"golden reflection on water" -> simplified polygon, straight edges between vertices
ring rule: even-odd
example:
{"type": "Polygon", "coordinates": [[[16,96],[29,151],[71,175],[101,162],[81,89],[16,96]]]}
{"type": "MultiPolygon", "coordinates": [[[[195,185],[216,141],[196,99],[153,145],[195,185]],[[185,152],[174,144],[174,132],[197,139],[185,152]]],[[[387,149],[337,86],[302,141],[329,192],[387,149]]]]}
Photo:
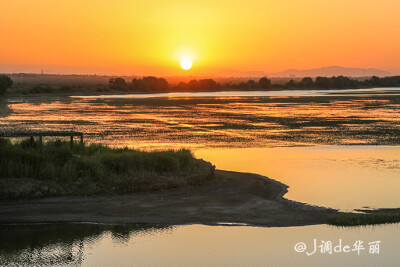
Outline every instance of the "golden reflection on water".
{"type": "MultiPolygon", "coordinates": [[[[35,230],[27,231],[28,226],[14,226],[14,236],[24,237],[22,234],[15,234],[15,230],[21,229],[30,239],[21,241],[10,241],[16,248],[0,247],[0,264],[12,266],[21,265],[50,266],[393,266],[393,263],[400,261],[398,250],[399,237],[395,233],[399,232],[399,224],[391,224],[372,227],[354,228],[342,228],[323,225],[299,227],[272,228],[260,227],[188,225],[161,229],[135,230],[130,225],[120,226],[97,226],[105,229],[94,231],[90,229],[97,225],[74,225],[71,232],[71,226],[65,225],[51,225],[53,232],[46,225],[35,226],[35,230]],[[303,241],[308,247],[307,252],[313,252],[313,238],[318,240],[318,245],[323,240],[332,242],[335,247],[342,238],[342,245],[352,246],[357,240],[361,240],[365,249],[357,256],[357,252],[324,254],[317,252],[311,257],[294,251],[294,245],[303,241]],[[368,242],[381,241],[380,254],[370,254],[368,248],[368,242]],[[38,232],[44,234],[47,238],[38,237],[38,232]],[[118,228],[117,232],[111,228],[118,228]],[[48,235],[46,230],[51,231],[48,235]]],[[[0,229],[1,236],[11,240],[13,236],[4,229],[0,229]]]]}
{"type": "Polygon", "coordinates": [[[364,207],[385,208],[400,208],[400,196],[397,191],[400,186],[400,147],[388,147],[368,146],[364,147],[334,146],[318,146],[316,147],[286,147],[264,148],[218,149],[202,149],[195,152],[196,156],[212,162],[220,169],[236,171],[257,173],[282,182],[290,186],[289,191],[286,195],[287,198],[302,202],[345,210],[350,210],[364,207]]]}
{"type": "Polygon", "coordinates": [[[121,147],[128,146],[133,148],[152,149],[184,147],[190,148],[225,147],[264,147],[306,145],[344,145],[349,144],[396,145],[400,144],[400,118],[398,114],[400,104],[395,96],[378,99],[360,98],[350,99],[343,97],[301,97],[271,98],[253,97],[233,99],[229,98],[192,99],[93,99],[60,97],[50,100],[35,98],[25,101],[18,99],[11,99],[0,107],[8,110],[0,119],[0,126],[4,129],[68,130],[82,131],[86,134],[85,139],[89,142],[101,142],[109,145],[121,147]]]}
{"type": "Polygon", "coordinates": [[[388,225],[372,228],[365,228],[356,230],[331,227],[324,225],[315,226],[275,228],[253,227],[235,227],[190,225],[177,227],[172,232],[160,232],[153,235],[138,235],[122,245],[114,242],[106,235],[87,251],[87,256],[83,262],[83,266],[108,266],[112,265],[125,266],[158,266],[162,265],[169,266],[390,266],[400,260],[397,250],[398,237],[392,233],[399,230],[398,225],[388,225]],[[353,245],[356,240],[362,240],[367,250],[360,255],[356,253],[318,254],[311,256],[295,252],[293,248],[296,243],[304,242],[311,247],[314,238],[319,240],[331,241],[336,244],[342,239],[343,244],[353,245]],[[377,255],[369,255],[367,243],[376,240],[382,241],[381,253],[377,255]]]}

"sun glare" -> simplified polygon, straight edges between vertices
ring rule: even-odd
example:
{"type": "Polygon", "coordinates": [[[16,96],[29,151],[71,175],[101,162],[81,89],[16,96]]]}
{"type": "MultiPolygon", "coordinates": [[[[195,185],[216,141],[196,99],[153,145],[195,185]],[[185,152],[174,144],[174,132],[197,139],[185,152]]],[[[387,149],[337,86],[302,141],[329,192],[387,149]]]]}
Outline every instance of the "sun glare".
{"type": "Polygon", "coordinates": [[[181,59],[180,65],[182,69],[187,70],[191,69],[192,65],[192,64],[191,60],[187,59],[183,59],[182,61],[181,59]]]}

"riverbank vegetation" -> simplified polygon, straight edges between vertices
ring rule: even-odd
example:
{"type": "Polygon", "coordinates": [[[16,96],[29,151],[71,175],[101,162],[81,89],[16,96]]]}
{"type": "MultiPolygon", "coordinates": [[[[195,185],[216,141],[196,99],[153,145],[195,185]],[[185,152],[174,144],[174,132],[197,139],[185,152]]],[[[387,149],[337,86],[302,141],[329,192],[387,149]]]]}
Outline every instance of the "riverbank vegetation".
{"type": "Polygon", "coordinates": [[[360,210],[364,213],[335,213],[328,216],[328,220],[329,224],[337,226],[355,226],[372,225],[379,224],[396,223],[400,222],[400,209],[379,209],[375,210],[360,210]]]}
{"type": "Polygon", "coordinates": [[[86,93],[90,94],[123,92],[124,93],[156,93],[179,92],[203,92],[226,91],[266,91],[289,90],[330,89],[349,89],[383,87],[400,87],[400,76],[353,78],[341,76],[331,77],[319,77],[313,78],[309,77],[288,79],[288,78],[271,78],[264,77],[257,79],[242,79],[234,78],[230,79],[226,78],[217,80],[209,78],[203,79],[186,79],[186,81],[179,81],[179,79],[164,78],[149,76],[140,78],[132,76],[119,77],[80,75],[24,75],[11,75],[10,78],[15,79],[14,86],[9,90],[9,93],[21,94],[60,93],[68,94],[79,93],[86,93]]]}
{"type": "Polygon", "coordinates": [[[354,79],[342,76],[336,77],[317,77],[314,79],[310,77],[306,77],[296,81],[292,79],[285,83],[272,83],[271,79],[264,77],[258,80],[249,80],[246,82],[233,83],[229,82],[225,83],[219,83],[211,79],[192,80],[188,82],[181,82],[176,85],[170,85],[165,78],[147,77],[140,79],[134,78],[131,83],[126,82],[123,78],[111,78],[109,82],[112,89],[124,91],[153,93],[172,92],[197,92],[220,91],[238,90],[243,91],[293,90],[314,89],[352,89],[361,88],[384,87],[400,87],[400,76],[396,76],[380,78],[375,76],[369,79],[361,80],[354,79]]]}
{"type": "MultiPolygon", "coordinates": [[[[187,150],[147,152],[125,148],[121,149],[112,148],[97,144],[81,145],[77,143],[71,148],[69,143],[58,140],[45,143],[41,145],[29,140],[13,143],[8,139],[0,139],[0,177],[3,187],[8,187],[7,183],[4,184],[4,179],[11,179],[10,183],[20,183],[19,179],[31,179],[26,184],[31,183],[34,188],[38,183],[32,180],[52,182],[58,185],[66,185],[67,188],[57,187],[56,189],[65,193],[84,192],[88,190],[94,193],[110,192],[125,193],[175,187],[185,184],[194,183],[198,180],[204,178],[210,174],[210,164],[194,158],[193,154],[187,150]]],[[[42,194],[49,193],[47,188],[42,194]]],[[[29,189],[30,193],[34,194],[33,190],[29,189]]],[[[47,187],[52,185],[47,183],[47,187]]]]}

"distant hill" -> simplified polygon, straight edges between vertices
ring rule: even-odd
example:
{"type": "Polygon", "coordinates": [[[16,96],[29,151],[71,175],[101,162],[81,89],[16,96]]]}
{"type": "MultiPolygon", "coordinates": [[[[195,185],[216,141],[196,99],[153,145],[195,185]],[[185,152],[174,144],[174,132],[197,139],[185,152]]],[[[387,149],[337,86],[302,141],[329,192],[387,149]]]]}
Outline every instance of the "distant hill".
{"type": "Polygon", "coordinates": [[[390,76],[391,74],[390,72],[372,68],[365,69],[359,68],[348,68],[337,66],[330,66],[328,67],[324,67],[312,69],[304,70],[290,69],[282,72],[272,73],[266,74],[266,76],[273,77],[311,77],[324,76],[328,77],[335,76],[341,76],[339,75],[350,77],[361,77],[376,76],[381,77],[386,76],[390,76]]]}
{"type": "Polygon", "coordinates": [[[229,70],[226,70],[219,72],[212,76],[223,77],[250,77],[248,78],[255,77],[261,77],[266,76],[266,73],[262,71],[247,71],[229,70]]]}

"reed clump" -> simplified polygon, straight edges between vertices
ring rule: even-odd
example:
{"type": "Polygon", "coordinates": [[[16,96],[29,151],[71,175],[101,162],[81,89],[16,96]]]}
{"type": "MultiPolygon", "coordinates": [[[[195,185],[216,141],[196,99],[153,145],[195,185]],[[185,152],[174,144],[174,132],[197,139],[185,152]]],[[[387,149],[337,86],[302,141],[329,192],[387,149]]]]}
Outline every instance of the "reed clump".
{"type": "Polygon", "coordinates": [[[100,182],[106,184],[112,183],[115,180],[133,176],[144,178],[152,174],[159,175],[177,175],[192,174],[197,172],[199,168],[198,162],[194,157],[191,151],[187,150],[173,150],[148,152],[125,148],[121,149],[117,148],[112,148],[99,144],[81,145],[77,143],[71,148],[70,143],[58,140],[46,142],[40,145],[27,139],[19,142],[12,142],[8,139],[0,139],[0,178],[30,178],[42,180],[53,180],[57,182],[72,182],[76,181],[85,182],[100,182]]]}

